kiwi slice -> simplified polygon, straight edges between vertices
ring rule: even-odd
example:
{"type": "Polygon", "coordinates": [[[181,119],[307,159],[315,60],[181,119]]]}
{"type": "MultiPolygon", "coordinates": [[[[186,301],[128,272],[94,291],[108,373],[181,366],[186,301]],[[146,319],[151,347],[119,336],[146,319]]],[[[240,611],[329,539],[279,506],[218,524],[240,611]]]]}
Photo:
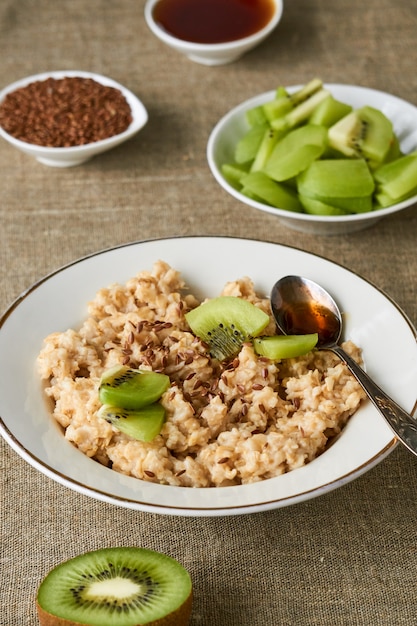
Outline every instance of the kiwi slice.
{"type": "Polygon", "coordinates": [[[243,165],[235,163],[224,163],[221,167],[222,173],[227,181],[234,187],[239,190],[241,186],[241,181],[244,176],[248,174],[248,168],[245,163],[243,165]]]}
{"type": "Polygon", "coordinates": [[[258,355],[267,357],[272,360],[278,360],[298,357],[308,353],[316,346],[318,339],[317,333],[302,335],[279,335],[264,337],[260,337],[254,338],[253,343],[255,351],[258,355]]]}
{"type": "Polygon", "coordinates": [[[413,152],[383,165],[374,172],[374,177],[377,183],[377,191],[390,196],[394,201],[398,201],[400,198],[405,199],[409,193],[412,196],[417,186],[417,152],[413,152]]]}
{"type": "Polygon", "coordinates": [[[239,141],[236,146],[234,155],[236,163],[241,164],[254,160],[264,137],[268,127],[267,123],[261,123],[263,124],[254,125],[239,141]]]}
{"type": "Polygon", "coordinates": [[[111,547],[85,553],[63,562],[50,571],[40,584],[37,594],[37,610],[41,626],[138,626],[142,625],[155,626],[184,626],[188,624],[192,608],[192,583],[189,573],[178,561],[164,554],[143,548],[135,547],[111,547]]]}
{"type": "Polygon", "coordinates": [[[263,106],[259,105],[248,110],[245,115],[247,121],[250,127],[256,126],[265,123],[267,119],[263,110],[263,106]]]}
{"type": "Polygon", "coordinates": [[[294,177],[309,166],[312,162],[323,154],[327,144],[327,132],[324,127],[312,124],[307,124],[289,132],[276,144],[265,166],[263,171],[274,180],[280,182],[285,181],[294,177]]]}
{"type": "Polygon", "coordinates": [[[269,122],[279,117],[283,116],[293,109],[293,105],[288,97],[289,96],[284,95],[267,102],[263,106],[263,111],[266,118],[269,122]]]}
{"type": "Polygon", "coordinates": [[[239,352],[243,343],[260,334],[268,324],[270,319],[266,313],[248,301],[234,296],[221,296],[207,301],[184,315],[193,333],[209,345],[211,355],[221,361],[234,356],[239,352]]]}
{"type": "Polygon", "coordinates": [[[283,136],[283,133],[276,131],[269,127],[267,127],[260,143],[254,159],[251,166],[250,171],[258,171],[263,169],[278,140],[283,136]]]}
{"type": "Polygon", "coordinates": [[[340,208],[322,201],[314,198],[310,198],[306,196],[300,195],[300,201],[304,208],[306,213],[313,215],[344,215],[349,214],[349,211],[340,208]]]}
{"type": "Polygon", "coordinates": [[[277,182],[273,180],[263,172],[252,172],[247,175],[242,177],[241,181],[242,187],[241,192],[245,195],[261,202],[265,202],[274,207],[296,212],[302,212],[302,207],[296,193],[293,188],[277,182]]]}
{"type": "Polygon", "coordinates": [[[271,121],[270,123],[272,128],[278,131],[288,130],[297,126],[307,121],[319,104],[330,94],[326,89],[321,89],[314,93],[304,101],[299,104],[292,109],[285,115],[271,121]]]}
{"type": "Polygon", "coordinates": [[[103,373],[99,387],[99,398],[101,403],[133,410],[140,409],[157,401],[168,388],[171,383],[169,377],[163,374],[151,371],[134,369],[121,365],[117,365],[103,373]]]}
{"type": "MultiPolygon", "coordinates": [[[[303,86],[290,95],[289,94],[289,98],[294,107],[301,104],[307,100],[316,93],[320,91],[323,87],[323,83],[321,79],[317,78],[314,78],[309,81],[303,86]]],[[[280,89],[285,89],[284,87],[280,89]]]]}
{"type": "Polygon", "coordinates": [[[309,124],[315,124],[324,126],[328,128],[350,113],[353,109],[351,106],[334,98],[330,93],[329,95],[320,102],[313,112],[309,119],[309,124]]]}
{"type": "Polygon", "coordinates": [[[139,409],[134,410],[117,407],[106,404],[99,409],[97,415],[109,423],[122,432],[135,439],[146,442],[152,441],[160,432],[165,420],[165,409],[160,403],[156,402],[139,409]]]}
{"type": "Polygon", "coordinates": [[[298,176],[297,181],[298,192],[303,195],[325,201],[331,198],[354,198],[372,195],[375,187],[374,180],[364,159],[323,159],[315,161],[303,172],[298,176]]]}
{"type": "Polygon", "coordinates": [[[350,113],[328,129],[329,145],[346,156],[351,157],[363,158],[367,160],[371,168],[375,168],[384,161],[391,147],[394,133],[392,123],[381,111],[369,106],[365,106],[350,113]]]}

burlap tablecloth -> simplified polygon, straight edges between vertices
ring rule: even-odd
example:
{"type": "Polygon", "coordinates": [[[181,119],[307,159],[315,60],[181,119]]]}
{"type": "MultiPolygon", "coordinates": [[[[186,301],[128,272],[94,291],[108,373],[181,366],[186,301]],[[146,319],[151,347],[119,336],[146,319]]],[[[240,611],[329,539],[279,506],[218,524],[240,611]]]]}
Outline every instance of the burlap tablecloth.
{"type": "MultiPolygon", "coordinates": [[[[72,0],[66,1],[1,0],[0,9],[0,87],[28,75],[53,69],[80,69],[104,74],[126,85],[142,99],[149,112],[149,124],[134,140],[80,167],[62,170],[46,167],[2,142],[0,146],[1,195],[0,264],[0,303],[3,310],[29,285],[54,269],[83,255],[129,241],[180,235],[233,235],[289,244],[339,262],[384,289],[405,311],[413,323],[417,324],[417,215],[415,207],[361,232],[346,236],[323,237],[301,234],[283,227],[276,218],[239,204],[219,188],[208,169],[204,152],[210,129],[227,110],[251,96],[283,84],[300,84],[317,75],[327,82],[356,84],[388,91],[417,105],[416,0],[287,0],[281,24],[270,39],[235,64],[213,68],[198,65],[173,52],[156,40],[144,24],[143,1],[72,0]]],[[[352,483],[322,497],[282,509],[246,516],[215,518],[181,518],[129,511],[73,492],[34,470],[2,441],[1,446],[1,523],[0,626],[36,625],[34,598],[40,580],[56,563],[87,550],[112,545],[140,545],[165,552],[180,560],[191,571],[195,592],[192,626],[259,626],[334,625],[407,626],[417,623],[416,575],[417,571],[417,460],[399,447],[382,463],[352,483]]]]}

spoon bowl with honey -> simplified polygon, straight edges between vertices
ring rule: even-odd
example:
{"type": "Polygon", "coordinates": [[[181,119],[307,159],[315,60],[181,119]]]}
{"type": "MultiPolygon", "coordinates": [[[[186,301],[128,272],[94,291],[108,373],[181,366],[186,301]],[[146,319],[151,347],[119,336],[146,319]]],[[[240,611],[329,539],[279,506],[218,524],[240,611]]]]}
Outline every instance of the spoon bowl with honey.
{"type": "Polygon", "coordinates": [[[340,358],[346,365],[365,391],[368,397],[387,422],[400,442],[411,452],[417,456],[417,421],[405,411],[376,384],[355,360],[351,358],[339,344],[342,332],[342,317],[338,307],[332,297],[320,285],[304,277],[289,275],[277,281],[271,290],[271,309],[278,327],[283,334],[290,335],[318,333],[317,349],[330,350],[340,358]]]}

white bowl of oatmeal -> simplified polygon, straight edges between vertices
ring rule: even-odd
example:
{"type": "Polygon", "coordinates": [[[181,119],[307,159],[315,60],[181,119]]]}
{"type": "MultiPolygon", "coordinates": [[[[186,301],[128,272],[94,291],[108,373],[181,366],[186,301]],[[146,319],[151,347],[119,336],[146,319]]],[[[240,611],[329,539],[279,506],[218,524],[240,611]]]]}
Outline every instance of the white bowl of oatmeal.
{"type": "Polygon", "coordinates": [[[23,78],[0,90],[0,136],[10,144],[26,154],[34,157],[42,164],[54,167],[71,167],[79,165],[102,153],[107,151],[130,139],[140,131],[147,122],[148,116],[146,109],[138,97],[125,87],[112,79],[95,73],[71,70],[47,72],[23,78]]]}
{"type": "Polygon", "coordinates": [[[296,249],[256,241],[227,238],[193,237],[137,243],[98,253],[65,267],[32,287],[3,317],[0,332],[0,354],[9,355],[0,361],[2,434],[16,451],[39,470],[71,488],[96,498],[133,509],[192,516],[240,514],[276,508],[310,498],[342,485],[381,461],[396,443],[392,433],[375,409],[366,400],[357,408],[359,390],[339,362],[322,353],[279,365],[257,361],[249,344],[244,347],[235,366],[218,372],[184,324],[182,309],[223,292],[249,298],[266,307],[265,298],[277,276],[277,268],[311,277],[333,293],[345,317],[345,338],[361,348],[367,371],[410,413],[416,406],[417,354],[415,332],[406,317],[392,301],[365,280],[334,263],[296,249]],[[133,365],[161,368],[162,359],[173,383],[162,399],[168,413],[161,435],[145,446],[115,431],[110,425],[97,423],[97,381],[104,368],[127,357],[133,365]],[[40,370],[53,401],[48,405],[35,362],[41,352],[40,370]],[[26,395],[12,392],[18,379],[26,381],[26,395]],[[33,324],[29,333],[22,321],[30,308],[33,324]],[[57,304],[52,315],[46,304],[53,295],[57,304]],[[279,427],[271,427],[271,417],[279,414],[279,427]],[[340,431],[329,447],[324,440],[340,431]],[[206,382],[211,386],[206,395],[200,392],[206,382]],[[131,332],[138,336],[138,342],[127,339],[131,332]],[[278,378],[281,395],[274,392],[278,378]],[[361,303],[368,301],[366,314],[361,303]]]}

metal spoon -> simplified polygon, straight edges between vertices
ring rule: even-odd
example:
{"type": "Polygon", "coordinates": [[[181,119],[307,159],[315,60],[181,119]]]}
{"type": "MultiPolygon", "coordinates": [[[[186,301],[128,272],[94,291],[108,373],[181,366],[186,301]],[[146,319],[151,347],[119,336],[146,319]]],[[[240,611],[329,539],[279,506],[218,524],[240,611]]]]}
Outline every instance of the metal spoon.
{"type": "Polygon", "coordinates": [[[318,339],[317,348],[329,350],[336,354],[346,365],[361,385],[374,405],[386,420],[397,437],[413,454],[417,455],[417,421],[388,396],[338,344],[342,329],[342,320],[340,312],[332,297],[319,285],[308,279],[298,276],[286,276],[278,281],[274,286],[271,292],[271,308],[278,327],[285,334],[301,334],[318,333],[318,339]]]}

